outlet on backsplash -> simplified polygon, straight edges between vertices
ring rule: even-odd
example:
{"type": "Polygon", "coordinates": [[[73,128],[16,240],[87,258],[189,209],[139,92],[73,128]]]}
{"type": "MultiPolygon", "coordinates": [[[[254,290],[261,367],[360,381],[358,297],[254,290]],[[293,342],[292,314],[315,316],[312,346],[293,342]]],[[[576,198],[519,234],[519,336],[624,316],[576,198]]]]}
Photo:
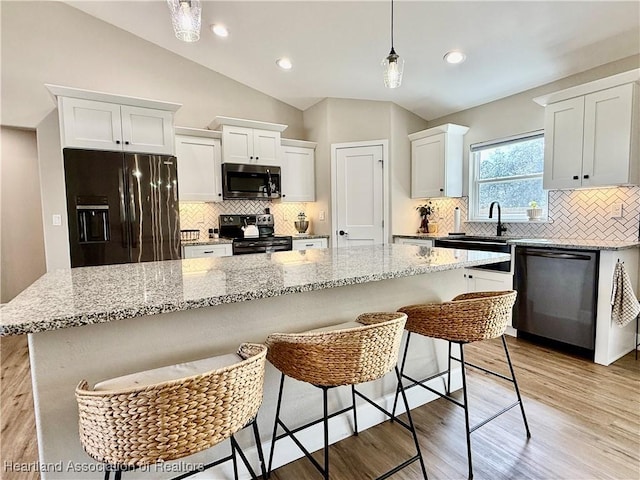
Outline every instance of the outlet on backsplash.
{"type": "Polygon", "coordinates": [[[622,218],[623,216],[623,207],[624,207],[623,203],[613,203],[611,206],[610,214],[610,218],[622,218]]]}

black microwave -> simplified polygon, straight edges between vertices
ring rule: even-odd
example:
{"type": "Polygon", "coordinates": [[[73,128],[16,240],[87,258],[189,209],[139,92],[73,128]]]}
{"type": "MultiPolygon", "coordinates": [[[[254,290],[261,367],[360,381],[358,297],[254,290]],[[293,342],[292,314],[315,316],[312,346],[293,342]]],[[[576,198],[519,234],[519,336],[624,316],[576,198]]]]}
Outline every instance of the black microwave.
{"type": "Polygon", "coordinates": [[[281,197],[281,169],[277,166],[272,166],[249,164],[243,164],[223,163],[222,168],[223,199],[272,199],[281,197]]]}

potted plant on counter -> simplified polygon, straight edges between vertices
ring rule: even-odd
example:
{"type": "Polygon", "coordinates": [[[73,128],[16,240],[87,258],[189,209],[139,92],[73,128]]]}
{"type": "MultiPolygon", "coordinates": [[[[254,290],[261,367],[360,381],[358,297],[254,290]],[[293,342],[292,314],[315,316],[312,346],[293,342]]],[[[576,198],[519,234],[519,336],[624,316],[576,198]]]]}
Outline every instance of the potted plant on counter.
{"type": "Polygon", "coordinates": [[[536,200],[529,202],[529,209],[527,209],[527,214],[530,222],[531,221],[537,221],[541,220],[543,209],[538,207],[538,204],[536,200]]]}
{"type": "Polygon", "coordinates": [[[429,219],[435,212],[435,207],[429,202],[428,204],[416,206],[416,210],[418,211],[421,218],[421,222],[418,231],[420,233],[432,233],[436,231],[436,224],[433,224],[430,228],[429,223],[429,219]]]}

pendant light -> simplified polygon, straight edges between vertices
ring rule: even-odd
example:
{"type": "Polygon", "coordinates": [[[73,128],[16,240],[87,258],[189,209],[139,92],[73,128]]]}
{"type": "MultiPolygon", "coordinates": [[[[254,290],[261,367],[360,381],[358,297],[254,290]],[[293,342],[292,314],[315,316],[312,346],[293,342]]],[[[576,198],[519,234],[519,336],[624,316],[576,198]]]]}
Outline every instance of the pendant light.
{"type": "Polygon", "coordinates": [[[398,88],[401,84],[404,65],[404,60],[397,55],[394,49],[393,42],[394,15],[393,0],[391,0],[391,49],[389,54],[382,62],[384,83],[387,88],[398,88]]]}
{"type": "Polygon", "coordinates": [[[172,23],[175,34],[178,39],[187,42],[194,42],[198,41],[200,37],[201,19],[201,5],[200,0],[167,0],[168,5],[170,10],[172,23]]]}

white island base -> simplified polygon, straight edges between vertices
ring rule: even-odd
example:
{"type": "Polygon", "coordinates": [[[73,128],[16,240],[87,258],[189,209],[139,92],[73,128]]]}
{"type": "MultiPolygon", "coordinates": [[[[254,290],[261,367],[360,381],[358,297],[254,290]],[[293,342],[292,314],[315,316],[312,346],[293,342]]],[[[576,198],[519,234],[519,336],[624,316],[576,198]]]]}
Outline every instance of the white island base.
{"type": "MultiPolygon", "coordinates": [[[[103,379],[171,364],[232,352],[243,342],[263,342],[272,331],[296,332],[352,320],[361,313],[375,311],[393,311],[404,305],[429,301],[445,301],[464,291],[461,270],[450,270],[241,302],[29,334],[29,343],[41,467],[43,480],[104,478],[100,466],[84,453],[79,441],[77,411],[74,390],[80,380],[85,379],[92,385],[103,379]]],[[[283,411],[285,422],[293,428],[321,415],[321,392],[314,387],[288,379],[285,385],[283,411]]],[[[421,378],[446,368],[446,343],[416,336],[412,343],[408,372],[421,378]]],[[[185,459],[146,471],[126,472],[125,478],[163,479],[173,477],[184,471],[185,463],[207,463],[227,454],[229,447],[227,443],[185,459]]],[[[279,373],[268,363],[265,384],[264,401],[259,413],[259,427],[267,457],[275,413],[279,373]]],[[[391,407],[395,388],[395,377],[391,374],[380,381],[362,386],[363,392],[391,407]]],[[[296,447],[283,440],[277,444],[274,469],[303,455],[296,447]]],[[[330,431],[332,443],[352,434],[351,414],[334,419],[330,431]]],[[[373,408],[359,402],[358,419],[360,428],[364,429],[386,419],[373,408]]],[[[338,409],[350,404],[350,391],[348,387],[330,390],[330,408],[338,409]]],[[[240,432],[237,437],[246,450],[253,465],[258,465],[249,432],[240,432]]],[[[420,389],[411,389],[409,396],[412,407],[430,400],[434,397],[420,389]]],[[[302,437],[311,451],[322,448],[322,436],[319,430],[302,437]]],[[[208,470],[191,478],[211,479],[232,478],[230,465],[225,472],[208,470]]],[[[433,384],[442,389],[443,380],[435,379],[433,384]]],[[[458,369],[453,378],[458,389],[459,375],[458,369]]]]}

